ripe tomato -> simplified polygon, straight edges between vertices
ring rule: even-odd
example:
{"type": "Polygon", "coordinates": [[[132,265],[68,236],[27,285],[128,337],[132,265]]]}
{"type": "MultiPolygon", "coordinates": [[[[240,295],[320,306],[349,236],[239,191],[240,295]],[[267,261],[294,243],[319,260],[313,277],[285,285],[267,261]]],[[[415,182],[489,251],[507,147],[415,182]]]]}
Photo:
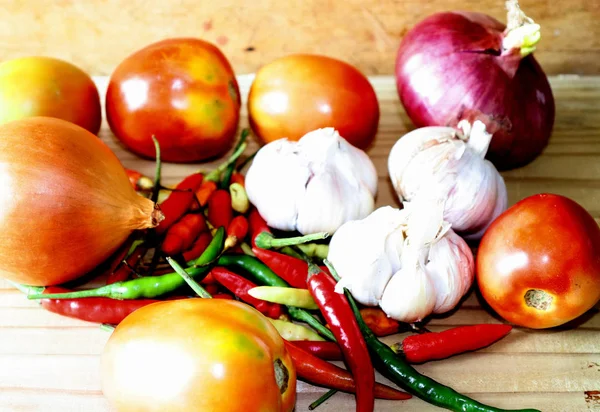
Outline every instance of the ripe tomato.
{"type": "Polygon", "coordinates": [[[350,143],[365,150],[374,140],[379,120],[379,106],[373,87],[364,75],[351,65],[336,59],[317,55],[307,55],[302,54],[287,56],[276,60],[261,68],[257,73],[250,90],[248,100],[248,110],[250,125],[259,138],[266,143],[285,137],[296,142],[305,134],[318,128],[333,127],[350,143]]]}
{"type": "Polygon", "coordinates": [[[560,325],[578,317],[594,306],[600,298],[600,229],[590,214],[574,201],[562,196],[550,194],[540,194],[526,198],[507,210],[492,223],[482,238],[477,257],[477,281],[483,297],[500,316],[513,323],[531,328],[546,328],[560,325]]]}
{"type": "Polygon", "coordinates": [[[102,356],[102,388],[106,397],[120,412],[135,411],[224,411],[231,412],[254,411],[289,412],[294,409],[296,393],[296,372],[291,358],[285,348],[283,340],[269,320],[253,308],[243,303],[230,300],[194,298],[161,302],[142,307],[131,314],[118,325],[105,347],[102,356]]]}
{"type": "Polygon", "coordinates": [[[101,123],[101,107],[99,93],[91,77],[83,71],[70,63],[54,58],[36,56],[13,59],[0,64],[0,124],[27,117],[41,116],[58,118],[72,122],[95,134],[99,131],[101,123]]]}
{"type": "Polygon", "coordinates": [[[106,114],[111,130],[130,150],[144,157],[155,158],[155,149],[152,139],[153,134],[160,143],[162,160],[173,162],[192,162],[206,160],[223,154],[230,148],[237,130],[241,105],[238,84],[231,66],[226,58],[217,47],[200,39],[188,38],[173,38],[152,44],[127,57],[115,70],[111,76],[106,97],[106,114]]]}

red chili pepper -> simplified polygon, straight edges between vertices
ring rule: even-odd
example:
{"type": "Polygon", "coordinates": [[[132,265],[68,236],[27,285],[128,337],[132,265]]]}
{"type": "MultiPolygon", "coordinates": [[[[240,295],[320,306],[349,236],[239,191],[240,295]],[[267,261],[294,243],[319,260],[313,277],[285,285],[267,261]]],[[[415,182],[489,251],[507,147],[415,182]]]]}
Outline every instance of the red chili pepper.
{"type": "Polygon", "coordinates": [[[397,321],[387,316],[384,311],[379,308],[364,308],[359,310],[363,319],[369,328],[376,336],[380,337],[398,333],[400,329],[400,323],[397,321]]]}
{"type": "Polygon", "coordinates": [[[119,282],[128,280],[133,271],[147,252],[148,248],[142,244],[137,247],[129,257],[127,257],[126,264],[122,262],[125,257],[127,252],[129,251],[129,247],[125,250],[119,262],[121,264],[116,266],[109,274],[106,281],[106,285],[110,285],[119,282]]]}
{"type": "MultiPolygon", "coordinates": [[[[44,309],[57,314],[90,322],[113,324],[118,324],[127,316],[139,308],[159,301],[150,299],[138,300],[119,300],[101,297],[94,297],[90,298],[70,299],[41,299],[41,304],[44,309]]],[[[46,287],[43,294],[58,293],[68,293],[70,290],[58,287],[46,287]]]]}
{"type": "Polygon", "coordinates": [[[227,293],[217,293],[212,295],[212,298],[219,299],[223,299],[234,300],[234,297],[231,295],[227,293]]]}
{"type": "Polygon", "coordinates": [[[225,242],[225,248],[228,249],[234,246],[244,239],[248,232],[248,221],[243,215],[239,215],[232,219],[232,220],[227,228],[227,238],[225,242]]]}
{"type": "Polygon", "coordinates": [[[411,363],[420,363],[432,360],[444,359],[454,355],[482,348],[495,342],[508,334],[511,330],[512,326],[504,324],[478,324],[480,325],[461,326],[453,328],[440,332],[430,332],[421,334],[417,334],[406,337],[401,344],[401,349],[407,361],[411,363]]]}
{"type": "Polygon", "coordinates": [[[209,181],[204,181],[196,191],[195,194],[199,205],[203,207],[207,204],[210,197],[217,189],[217,185],[214,181],[208,180],[209,181]]]}
{"type": "Polygon", "coordinates": [[[277,320],[283,311],[281,305],[257,299],[249,295],[248,291],[257,286],[257,285],[247,279],[228,270],[222,267],[215,267],[210,272],[217,281],[224,287],[245,302],[253,306],[262,313],[267,316],[277,320]]]}
{"type": "Polygon", "coordinates": [[[308,288],[336,339],[352,374],[356,380],[356,392],[357,412],[374,411],[374,398],[373,393],[375,380],[375,376],[367,346],[346,296],[334,291],[336,283],[333,278],[315,265],[309,265],[307,282],[308,288]]]}
{"type": "Polygon", "coordinates": [[[233,211],[231,201],[231,196],[229,192],[222,189],[217,189],[211,196],[208,201],[208,221],[216,228],[222,227],[227,228],[233,217],[233,211]]]}
{"type": "Polygon", "coordinates": [[[160,222],[156,229],[157,233],[162,234],[186,213],[194,201],[195,191],[201,186],[203,179],[203,175],[200,173],[195,173],[188,176],[181,181],[167,199],[160,204],[160,208],[164,215],[164,220],[160,222]]]}
{"type": "MultiPolygon", "coordinates": [[[[310,383],[350,393],[356,393],[357,391],[354,378],[348,371],[317,357],[302,349],[297,344],[300,342],[291,342],[284,340],[286,348],[294,363],[298,377],[310,383]]],[[[375,383],[373,390],[374,396],[380,399],[397,400],[404,400],[409,399],[413,396],[409,394],[379,383],[375,383]]]]}
{"type": "Polygon", "coordinates": [[[339,346],[336,342],[324,341],[311,341],[304,340],[300,341],[293,341],[292,343],[299,348],[321,359],[325,360],[336,361],[340,361],[344,359],[341,350],[339,346]]]}
{"type": "Polygon", "coordinates": [[[242,174],[238,172],[234,172],[231,177],[230,184],[237,183],[245,187],[245,176],[242,174]]]}
{"type": "Polygon", "coordinates": [[[126,168],[125,170],[128,176],[130,182],[133,188],[137,191],[147,191],[153,189],[154,185],[153,180],[150,178],[135,170],[126,168]]]}
{"type": "Polygon", "coordinates": [[[187,250],[192,246],[199,235],[201,233],[208,230],[205,218],[201,213],[187,213],[169,228],[162,243],[161,248],[164,253],[171,256],[175,255],[187,250]]]}
{"type": "Polygon", "coordinates": [[[251,239],[251,243],[254,248],[256,246],[254,240],[260,233],[264,232],[271,233],[271,231],[266,222],[255,208],[252,208],[249,213],[248,218],[250,229],[251,239]]]}
{"type": "Polygon", "coordinates": [[[187,262],[197,259],[206,249],[212,240],[213,238],[212,234],[208,231],[203,232],[198,236],[189,250],[183,252],[183,259],[187,262]]]}
{"type": "Polygon", "coordinates": [[[256,256],[256,257],[280,277],[290,284],[292,287],[307,289],[307,281],[306,277],[308,272],[308,263],[295,257],[291,256],[272,250],[263,249],[253,246],[252,251],[256,256]]]}
{"type": "Polygon", "coordinates": [[[215,294],[219,293],[220,288],[218,284],[216,284],[212,283],[214,284],[209,284],[203,285],[204,289],[211,295],[215,295],[215,294]]]}

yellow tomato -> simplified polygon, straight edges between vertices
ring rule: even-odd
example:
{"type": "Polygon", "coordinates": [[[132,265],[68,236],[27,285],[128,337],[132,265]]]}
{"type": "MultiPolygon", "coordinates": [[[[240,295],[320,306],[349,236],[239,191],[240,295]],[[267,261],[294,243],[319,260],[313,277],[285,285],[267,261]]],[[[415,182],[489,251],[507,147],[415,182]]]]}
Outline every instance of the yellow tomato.
{"type": "Polygon", "coordinates": [[[42,116],[59,118],[76,124],[95,134],[99,131],[101,123],[101,107],[98,91],[91,77],[79,68],[67,62],[54,58],[34,56],[14,59],[0,64],[0,124],[27,117],[42,116]]]}
{"type": "Polygon", "coordinates": [[[140,308],[127,317],[115,330],[105,347],[102,359],[102,386],[104,394],[118,411],[168,411],[271,412],[290,412],[294,409],[296,393],[296,370],[282,339],[266,317],[252,307],[237,301],[195,298],[160,302],[140,308]]]}

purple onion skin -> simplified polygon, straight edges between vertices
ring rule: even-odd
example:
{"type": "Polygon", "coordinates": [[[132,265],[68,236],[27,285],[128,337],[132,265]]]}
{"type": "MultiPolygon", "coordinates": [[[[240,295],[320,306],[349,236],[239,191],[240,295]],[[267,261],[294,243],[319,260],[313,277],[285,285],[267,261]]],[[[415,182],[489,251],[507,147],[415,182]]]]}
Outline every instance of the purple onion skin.
{"type": "Polygon", "coordinates": [[[518,51],[501,54],[504,25],[486,14],[466,12],[448,12],[434,14],[419,23],[409,31],[400,44],[396,61],[396,82],[400,99],[409,117],[417,127],[438,125],[454,127],[462,118],[471,121],[480,120],[486,124],[488,132],[493,133],[492,141],[486,157],[500,170],[507,170],[526,165],[536,158],[547,145],[554,124],[555,106],[553,95],[545,73],[531,54],[522,59],[518,51]]]}

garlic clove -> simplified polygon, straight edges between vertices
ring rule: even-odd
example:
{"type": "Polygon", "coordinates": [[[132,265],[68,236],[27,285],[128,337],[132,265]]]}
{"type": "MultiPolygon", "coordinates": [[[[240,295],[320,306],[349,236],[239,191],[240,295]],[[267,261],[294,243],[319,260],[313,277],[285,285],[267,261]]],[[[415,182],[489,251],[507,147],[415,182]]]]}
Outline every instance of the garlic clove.
{"type": "Polygon", "coordinates": [[[347,222],[339,228],[331,239],[329,247],[328,260],[332,263],[341,279],[336,285],[336,292],[343,293],[344,287],[348,289],[359,303],[372,306],[377,304],[393,272],[390,264],[383,254],[384,245],[379,234],[378,228],[365,224],[360,221],[347,222]]]}
{"type": "Polygon", "coordinates": [[[310,171],[306,166],[306,162],[295,149],[295,142],[291,142],[286,139],[280,139],[265,145],[260,149],[246,175],[246,192],[251,203],[255,205],[269,226],[277,229],[290,231],[295,229],[298,202],[304,196],[306,185],[310,178],[310,171]]]}
{"type": "Polygon", "coordinates": [[[388,170],[394,189],[403,201],[406,194],[403,189],[404,173],[413,161],[416,155],[420,153],[431,142],[435,140],[447,140],[453,138],[456,133],[454,129],[447,127],[435,127],[419,128],[412,131],[401,137],[393,146],[388,156],[388,170]]]}
{"type": "Polygon", "coordinates": [[[377,305],[389,280],[394,272],[400,268],[400,256],[404,240],[402,228],[406,220],[406,212],[389,206],[377,209],[364,219],[347,222],[340,227],[332,237],[329,246],[328,260],[333,264],[341,278],[336,287],[337,292],[342,293],[344,287],[348,288],[356,299],[363,304],[372,306],[377,305]]]}
{"type": "Polygon", "coordinates": [[[396,320],[409,323],[416,322],[421,320],[431,313],[436,302],[435,295],[435,289],[432,283],[422,267],[418,266],[405,266],[393,275],[386,287],[382,297],[379,303],[383,311],[390,317],[396,320]]]}
{"type": "Polygon", "coordinates": [[[305,194],[302,198],[298,199],[296,228],[301,233],[314,233],[323,231],[331,233],[335,232],[343,223],[358,217],[353,211],[353,205],[344,208],[339,206],[346,199],[351,198],[354,194],[353,188],[336,174],[329,171],[325,171],[311,177],[306,184],[305,194]]]}
{"type": "Polygon", "coordinates": [[[433,310],[434,313],[445,313],[454,308],[468,291],[472,284],[474,279],[474,260],[472,252],[464,240],[453,231],[449,231],[443,238],[431,246],[429,251],[428,262],[425,269],[435,288],[436,301],[433,310]]]}

